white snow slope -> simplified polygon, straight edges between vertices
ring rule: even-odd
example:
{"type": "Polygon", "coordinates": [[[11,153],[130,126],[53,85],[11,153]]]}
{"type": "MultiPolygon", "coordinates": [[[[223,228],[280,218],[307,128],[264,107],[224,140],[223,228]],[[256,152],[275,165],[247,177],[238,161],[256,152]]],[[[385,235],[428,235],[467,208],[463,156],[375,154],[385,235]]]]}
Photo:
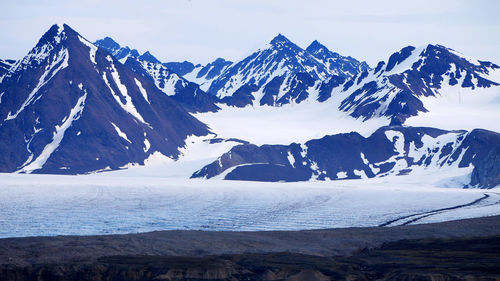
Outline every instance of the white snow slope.
{"type": "Polygon", "coordinates": [[[338,103],[335,98],[323,103],[310,100],[297,104],[288,104],[280,107],[268,106],[263,106],[239,108],[220,105],[221,109],[217,114],[211,112],[194,114],[196,118],[207,124],[218,137],[227,138],[236,138],[248,141],[256,145],[269,144],[289,144],[293,142],[301,143],[328,135],[355,131],[366,137],[382,126],[389,125],[390,120],[385,118],[374,118],[364,122],[360,119],[356,119],[337,109],[338,103]]]}

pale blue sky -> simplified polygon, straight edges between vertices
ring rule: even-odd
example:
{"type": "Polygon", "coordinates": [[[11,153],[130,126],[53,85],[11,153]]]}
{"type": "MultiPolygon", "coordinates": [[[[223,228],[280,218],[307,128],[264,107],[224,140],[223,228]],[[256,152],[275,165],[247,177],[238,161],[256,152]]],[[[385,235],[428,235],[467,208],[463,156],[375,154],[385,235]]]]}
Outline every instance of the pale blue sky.
{"type": "Polygon", "coordinates": [[[196,63],[205,63],[219,57],[236,60],[248,54],[268,41],[278,33],[282,33],[300,46],[305,47],[316,39],[332,50],[366,61],[373,66],[380,60],[386,60],[391,53],[407,45],[423,45],[429,43],[438,43],[457,50],[467,55],[500,64],[500,0],[436,0],[414,1],[392,0],[379,1],[285,0],[177,0],[113,1],[91,0],[67,1],[51,1],[2,0],[0,20],[0,58],[21,59],[34,45],[42,34],[54,23],[67,23],[89,40],[94,41],[108,35],[121,44],[137,48],[141,52],[149,50],[162,61],[189,60],[196,63]]]}

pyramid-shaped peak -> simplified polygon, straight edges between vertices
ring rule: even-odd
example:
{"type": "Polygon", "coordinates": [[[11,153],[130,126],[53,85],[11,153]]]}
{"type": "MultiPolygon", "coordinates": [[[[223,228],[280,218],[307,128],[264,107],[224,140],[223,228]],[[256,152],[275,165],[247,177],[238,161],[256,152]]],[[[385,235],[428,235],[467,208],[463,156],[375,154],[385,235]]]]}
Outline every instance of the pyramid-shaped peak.
{"type": "Polygon", "coordinates": [[[68,33],[75,32],[75,31],[65,24],[54,24],[44,34],[40,39],[37,45],[37,46],[41,46],[51,42],[55,42],[59,43],[65,33],[70,32],[68,33]]]}
{"type": "Polygon", "coordinates": [[[142,60],[154,63],[162,63],[148,51],[147,51],[140,56],[138,58],[142,60]]]}
{"type": "Polygon", "coordinates": [[[55,52],[59,53],[63,48],[67,48],[70,44],[71,45],[75,46],[74,42],[78,42],[75,44],[81,44],[81,39],[85,39],[70,27],[66,24],[54,24],[43,34],[34,48],[16,65],[15,69],[24,68],[36,61],[38,63],[40,63],[49,57],[55,58],[54,54],[55,52]]]}
{"type": "Polygon", "coordinates": [[[310,52],[316,52],[321,50],[328,51],[329,51],[327,47],[320,43],[319,41],[315,40],[305,49],[310,52]]]}
{"type": "Polygon", "coordinates": [[[58,42],[62,39],[69,37],[74,37],[80,35],[76,31],[66,24],[53,24],[42,36],[39,41],[39,43],[42,42],[50,42],[54,40],[58,42]]]}
{"type": "Polygon", "coordinates": [[[291,41],[283,35],[280,33],[276,36],[270,41],[271,45],[284,44],[291,43],[291,41]]]}

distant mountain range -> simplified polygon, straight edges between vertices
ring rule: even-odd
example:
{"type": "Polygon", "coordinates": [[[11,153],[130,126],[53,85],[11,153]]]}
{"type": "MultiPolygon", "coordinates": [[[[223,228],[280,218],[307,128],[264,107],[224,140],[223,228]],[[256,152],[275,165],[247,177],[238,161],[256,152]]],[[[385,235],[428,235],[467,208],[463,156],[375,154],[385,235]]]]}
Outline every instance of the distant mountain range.
{"type": "Polygon", "coordinates": [[[375,69],[364,72],[333,90],[332,95],[346,93],[346,97],[341,103],[339,109],[348,112],[352,117],[367,119],[379,116],[387,116],[393,118],[395,124],[402,124],[408,117],[417,115],[421,112],[427,111],[422,99],[430,96],[438,98],[459,94],[462,89],[469,89],[490,88],[500,85],[498,79],[493,77],[500,67],[490,62],[472,60],[453,50],[439,45],[428,45],[422,48],[417,48],[410,46],[406,47],[390,56],[387,62],[379,62],[375,69]]]}
{"type": "Polygon", "coordinates": [[[492,171],[498,163],[498,151],[500,147],[500,134],[493,132],[479,129],[471,131],[448,131],[432,128],[392,126],[380,128],[367,139],[356,132],[326,136],[300,144],[295,143],[288,145],[263,145],[243,144],[236,146],[213,162],[194,173],[192,177],[208,178],[217,177],[230,180],[273,181],[294,181],[356,179],[408,174],[414,170],[447,168],[452,167],[461,168],[476,167],[473,171],[472,186],[494,187],[498,183],[492,171]]]}
{"type": "Polygon", "coordinates": [[[186,61],[182,62],[168,62],[163,64],[168,68],[169,68],[183,76],[190,81],[198,83],[203,90],[208,91],[209,88],[212,82],[222,74],[227,68],[233,64],[233,63],[222,58],[217,58],[216,60],[205,65],[201,65],[199,64],[195,65],[191,63],[186,61]]]}
{"type": "Polygon", "coordinates": [[[177,158],[188,136],[205,136],[214,132],[189,113],[217,112],[227,107],[285,107],[306,102],[313,104],[328,103],[333,110],[360,120],[379,118],[387,120],[387,124],[368,137],[353,133],[326,136],[300,144],[264,145],[242,144],[220,156],[218,160],[196,171],[193,177],[272,181],[333,180],[406,174],[418,169],[463,168],[471,166],[471,186],[490,187],[500,184],[500,138],[498,133],[484,130],[457,131],[404,126],[409,118],[424,115],[430,110],[429,104],[436,100],[450,101],[463,96],[480,99],[487,104],[499,99],[500,67],[494,63],[472,59],[456,51],[440,45],[429,45],[418,48],[407,46],[371,68],[364,62],[333,52],[315,40],[304,50],[280,34],[264,46],[240,61],[232,62],[219,58],[206,65],[196,65],[190,62],[162,62],[149,52],[141,53],[129,47],[123,47],[109,37],[91,43],[67,25],[53,25],[41,38],[35,47],[20,61],[0,59],[0,172],[77,174],[124,168],[131,165],[142,164],[155,157],[177,158]]]}
{"type": "MultiPolygon", "coordinates": [[[[96,45],[107,50],[124,63],[129,57],[163,66],[190,81],[199,84],[201,89],[211,94],[217,98],[213,103],[220,103],[232,106],[243,107],[251,105],[266,105],[277,106],[293,102],[299,103],[325,87],[322,82],[328,78],[328,82],[339,80],[343,82],[363,71],[368,70],[369,66],[365,62],[361,63],[352,57],[345,57],[329,50],[316,40],[305,50],[296,45],[284,36],[279,34],[265,46],[239,62],[235,63],[219,58],[206,65],[195,65],[189,61],[161,63],[148,52],[141,55],[134,49],[123,47],[108,37],[95,41],[96,45]],[[142,59],[147,54],[148,60],[142,59]]],[[[198,108],[197,112],[204,112],[206,108],[198,108]]]]}
{"type": "Polygon", "coordinates": [[[108,51],[118,60],[140,75],[153,81],[155,85],[167,95],[171,97],[182,105],[190,112],[199,112],[216,111],[220,108],[215,104],[218,100],[215,96],[211,95],[200,89],[199,85],[189,81],[168,68],[157,59],[153,55],[147,51],[141,55],[136,49],[131,50],[129,47],[122,47],[112,39],[108,37],[96,41],[94,44],[98,47],[108,51]]]}

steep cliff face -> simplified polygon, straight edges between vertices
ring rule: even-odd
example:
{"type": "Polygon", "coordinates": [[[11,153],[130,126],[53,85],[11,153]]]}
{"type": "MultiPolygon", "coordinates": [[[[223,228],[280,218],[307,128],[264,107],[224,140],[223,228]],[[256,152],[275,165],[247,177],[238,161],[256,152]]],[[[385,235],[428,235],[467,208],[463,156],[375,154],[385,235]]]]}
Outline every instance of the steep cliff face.
{"type": "Polygon", "coordinates": [[[70,174],[79,174],[102,170],[114,170],[132,163],[143,164],[150,156],[159,154],[175,159],[179,154],[179,148],[184,146],[186,138],[191,135],[208,135],[208,128],[190,114],[177,102],[159,90],[151,79],[142,76],[119,62],[107,52],[95,46],[67,25],[53,25],[43,36],[35,47],[21,60],[11,67],[1,79],[0,88],[1,97],[0,110],[0,172],[11,172],[70,174]]]}
{"type": "Polygon", "coordinates": [[[472,173],[471,178],[471,186],[476,187],[481,187],[492,188],[500,185],[500,145],[498,145],[489,152],[486,157],[479,161],[478,165],[476,165],[472,173]]]}

